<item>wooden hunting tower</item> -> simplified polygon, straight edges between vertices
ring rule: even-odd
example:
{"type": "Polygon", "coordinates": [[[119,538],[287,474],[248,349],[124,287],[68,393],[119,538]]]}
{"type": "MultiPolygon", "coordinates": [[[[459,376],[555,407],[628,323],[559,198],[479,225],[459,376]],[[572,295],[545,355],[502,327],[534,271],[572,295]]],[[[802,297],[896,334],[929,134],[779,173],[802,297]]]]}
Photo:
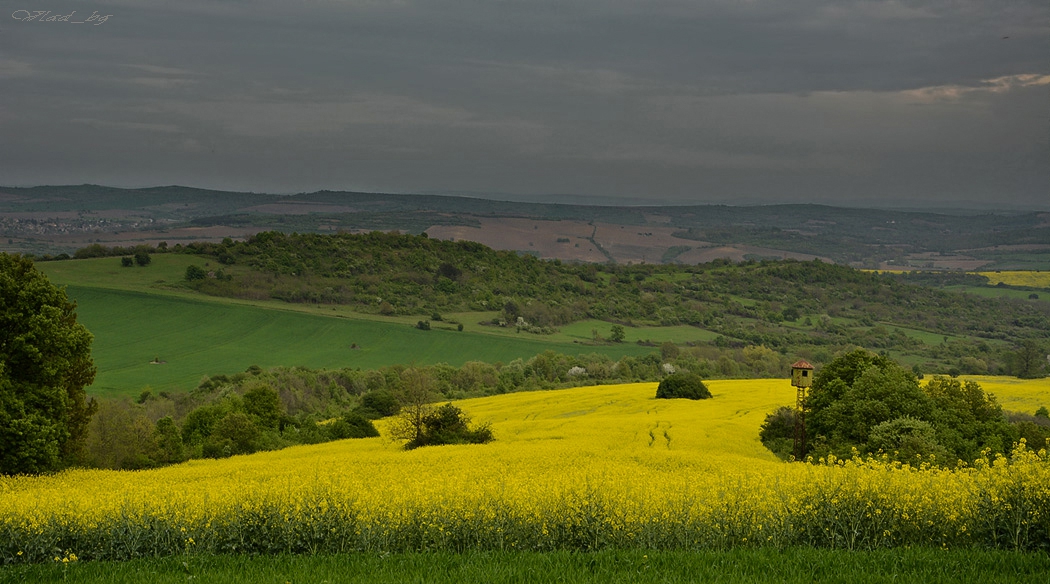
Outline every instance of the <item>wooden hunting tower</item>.
{"type": "Polygon", "coordinates": [[[794,457],[796,461],[804,460],[806,432],[805,423],[805,405],[806,389],[812,385],[814,367],[804,360],[799,360],[791,366],[791,380],[792,386],[797,388],[797,394],[795,414],[794,439],[794,457]]]}

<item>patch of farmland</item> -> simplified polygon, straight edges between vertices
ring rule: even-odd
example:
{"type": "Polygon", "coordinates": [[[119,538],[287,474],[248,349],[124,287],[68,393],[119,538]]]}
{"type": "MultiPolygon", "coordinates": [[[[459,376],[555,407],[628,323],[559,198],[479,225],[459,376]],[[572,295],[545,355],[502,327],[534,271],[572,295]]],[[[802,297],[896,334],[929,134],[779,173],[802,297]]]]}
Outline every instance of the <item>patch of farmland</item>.
{"type": "Polygon", "coordinates": [[[1050,289],[1050,272],[1044,271],[1007,271],[990,271],[978,272],[978,274],[987,277],[990,285],[994,286],[1000,283],[1011,286],[1042,288],[1050,289]]]}
{"type": "Polygon", "coordinates": [[[478,242],[494,249],[518,251],[537,254],[540,258],[588,262],[603,262],[607,259],[588,239],[593,231],[593,226],[581,221],[554,221],[520,218],[480,218],[480,227],[453,225],[436,225],[425,230],[431,238],[460,241],[465,240],[478,242]]]}

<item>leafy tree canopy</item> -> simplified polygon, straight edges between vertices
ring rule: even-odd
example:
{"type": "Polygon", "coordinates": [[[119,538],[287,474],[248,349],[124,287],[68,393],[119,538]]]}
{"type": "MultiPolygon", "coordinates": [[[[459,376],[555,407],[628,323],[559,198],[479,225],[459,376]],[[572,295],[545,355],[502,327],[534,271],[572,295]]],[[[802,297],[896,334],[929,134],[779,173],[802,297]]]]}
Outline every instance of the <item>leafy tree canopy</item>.
{"type": "Polygon", "coordinates": [[[84,388],[94,380],[95,370],[90,353],[92,335],[76,320],[75,305],[25,258],[17,255],[0,254],[0,472],[5,474],[45,472],[55,470],[75,462],[83,446],[87,425],[96,406],[87,400],[84,388]]]}
{"type": "MultiPolygon", "coordinates": [[[[926,460],[933,455],[935,463],[953,464],[958,460],[971,461],[980,455],[983,449],[1006,453],[1019,436],[1018,429],[1007,421],[998,402],[975,382],[937,376],[922,387],[914,373],[886,357],[858,349],[838,357],[818,371],[806,403],[806,427],[810,455],[817,457],[833,454],[839,457],[849,457],[855,449],[862,454],[885,454],[904,462],[916,462],[916,455],[926,460]]],[[[775,438],[785,438],[786,428],[767,418],[762,439],[769,445],[776,445],[775,438]]],[[[775,412],[770,418],[784,418],[783,412],[775,412]]]]}

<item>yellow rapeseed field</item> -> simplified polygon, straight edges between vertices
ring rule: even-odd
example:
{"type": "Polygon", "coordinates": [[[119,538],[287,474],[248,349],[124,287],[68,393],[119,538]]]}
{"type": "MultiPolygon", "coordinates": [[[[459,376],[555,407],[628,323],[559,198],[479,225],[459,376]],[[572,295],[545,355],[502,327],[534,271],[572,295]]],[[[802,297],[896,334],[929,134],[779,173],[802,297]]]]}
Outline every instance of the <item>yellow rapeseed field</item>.
{"type": "Polygon", "coordinates": [[[990,285],[996,285],[1000,282],[1011,286],[1021,286],[1039,288],[1046,288],[1050,289],[1050,272],[1042,271],[1002,271],[996,272],[978,272],[979,275],[988,277],[990,285]]]}
{"type": "MultiPolygon", "coordinates": [[[[219,460],[200,460],[158,470],[129,472],[75,470],[45,477],[0,478],[0,562],[52,560],[56,549],[80,558],[115,558],[195,552],[283,552],[445,549],[592,549],[612,547],[686,548],[800,544],[865,549],[897,545],[984,546],[1030,549],[1050,543],[1050,463],[1045,452],[1020,451],[1011,459],[985,460],[957,470],[919,469],[876,461],[835,461],[821,466],[778,462],[757,440],[758,427],[768,412],[795,399],[788,380],[709,381],[712,400],[654,400],[656,383],[614,385],[505,395],[457,402],[476,422],[490,422],[497,441],[484,445],[428,447],[406,452],[386,437],[351,440],[219,460]]],[[[1030,411],[1050,400],[1050,382],[977,378],[1009,408],[1030,411]]]]}

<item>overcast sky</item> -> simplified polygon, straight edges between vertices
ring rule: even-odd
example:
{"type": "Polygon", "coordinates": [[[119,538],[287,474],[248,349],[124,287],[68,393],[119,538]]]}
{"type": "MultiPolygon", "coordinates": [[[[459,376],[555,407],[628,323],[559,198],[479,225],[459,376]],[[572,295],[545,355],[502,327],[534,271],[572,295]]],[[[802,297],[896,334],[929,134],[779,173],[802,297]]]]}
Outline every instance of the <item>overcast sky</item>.
{"type": "Polygon", "coordinates": [[[161,1],[0,0],[0,185],[92,183],[119,186],[179,185],[280,193],[322,189],[520,195],[574,195],[680,203],[814,202],[853,205],[975,205],[1050,208],[1050,4],[1045,0],[722,0],[718,1],[528,0],[161,1]],[[46,20],[73,13],[68,22],[46,20]]]}

